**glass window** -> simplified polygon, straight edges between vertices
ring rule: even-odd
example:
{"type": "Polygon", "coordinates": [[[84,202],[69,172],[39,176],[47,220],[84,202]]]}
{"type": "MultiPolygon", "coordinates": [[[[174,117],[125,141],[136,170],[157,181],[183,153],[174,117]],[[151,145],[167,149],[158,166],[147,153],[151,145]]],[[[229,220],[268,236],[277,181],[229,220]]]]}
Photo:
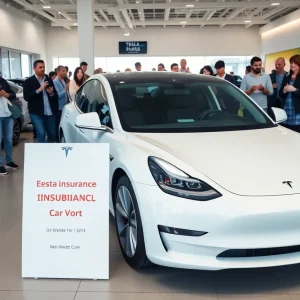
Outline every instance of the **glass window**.
{"type": "Polygon", "coordinates": [[[21,64],[21,52],[9,51],[10,63],[11,77],[14,78],[20,78],[22,77],[21,64]]]}
{"type": "Polygon", "coordinates": [[[83,113],[89,113],[94,112],[98,113],[100,120],[101,124],[106,126],[112,128],[112,124],[110,115],[110,111],[105,91],[103,86],[99,80],[91,80],[84,84],[83,86],[77,94],[75,100],[78,107],[83,113]]]}
{"type": "Polygon", "coordinates": [[[239,130],[244,130],[266,128],[275,126],[261,111],[255,104],[239,90],[226,82],[207,81],[199,80],[197,76],[179,79],[174,80],[172,76],[161,78],[161,81],[156,81],[134,78],[125,82],[116,82],[112,80],[111,84],[119,116],[124,130],[131,132],[205,132],[239,130]]]}
{"type": "Polygon", "coordinates": [[[22,72],[22,77],[25,78],[30,76],[31,74],[31,60],[30,55],[24,54],[22,52],[21,56],[22,72]]]}
{"type": "Polygon", "coordinates": [[[2,48],[1,50],[2,64],[2,74],[3,78],[7,79],[11,78],[10,71],[9,57],[9,53],[8,50],[2,48]]]}

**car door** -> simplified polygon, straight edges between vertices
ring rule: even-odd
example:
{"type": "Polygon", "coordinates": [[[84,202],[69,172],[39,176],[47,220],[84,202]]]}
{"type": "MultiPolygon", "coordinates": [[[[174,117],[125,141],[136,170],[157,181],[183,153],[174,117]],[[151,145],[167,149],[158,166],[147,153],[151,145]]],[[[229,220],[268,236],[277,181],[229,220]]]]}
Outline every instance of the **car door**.
{"type": "Polygon", "coordinates": [[[113,131],[113,128],[111,119],[110,110],[104,86],[98,79],[94,79],[87,82],[86,86],[86,96],[84,100],[81,105],[80,109],[82,113],[89,113],[96,112],[98,115],[102,126],[104,126],[108,129],[105,131],[94,130],[79,128],[77,128],[77,142],[82,143],[110,143],[110,139],[113,131]]]}

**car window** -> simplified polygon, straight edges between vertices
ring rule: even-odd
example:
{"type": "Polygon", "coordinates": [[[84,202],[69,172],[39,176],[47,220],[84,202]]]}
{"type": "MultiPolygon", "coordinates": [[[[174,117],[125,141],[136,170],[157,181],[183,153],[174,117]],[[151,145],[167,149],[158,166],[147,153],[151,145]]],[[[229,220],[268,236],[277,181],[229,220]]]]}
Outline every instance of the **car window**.
{"type": "Polygon", "coordinates": [[[153,82],[139,81],[135,78],[135,82],[111,82],[113,92],[116,105],[121,123],[124,130],[130,132],[190,132],[243,130],[267,128],[275,126],[262,112],[253,102],[238,89],[226,82],[202,82],[199,80],[165,80],[162,82],[153,82]]]}
{"type": "Polygon", "coordinates": [[[107,98],[104,87],[100,81],[96,79],[86,82],[82,87],[77,94],[75,98],[76,104],[80,110],[84,113],[89,113],[94,112],[98,113],[100,120],[101,124],[106,126],[112,128],[112,123],[110,113],[110,107],[109,109],[107,98]]]}

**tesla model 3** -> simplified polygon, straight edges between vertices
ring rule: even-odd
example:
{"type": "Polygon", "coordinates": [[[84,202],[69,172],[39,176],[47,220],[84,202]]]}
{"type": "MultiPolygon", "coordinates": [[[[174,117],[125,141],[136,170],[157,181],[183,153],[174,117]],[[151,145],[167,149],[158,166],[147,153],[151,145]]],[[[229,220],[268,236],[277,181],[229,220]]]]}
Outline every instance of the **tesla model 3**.
{"type": "MultiPolygon", "coordinates": [[[[232,268],[244,268],[265,267],[300,263],[300,135],[279,125],[287,119],[285,111],[274,108],[275,122],[270,118],[247,96],[232,84],[214,77],[179,73],[136,72],[98,75],[92,76],[79,90],[73,102],[65,106],[60,126],[60,135],[62,143],[108,143],[110,147],[110,211],[114,215],[120,247],[127,263],[136,268],[148,266],[152,263],[172,267],[213,270],[232,268]]],[[[88,146],[82,162],[92,165],[96,157],[90,157],[88,146]]]]}

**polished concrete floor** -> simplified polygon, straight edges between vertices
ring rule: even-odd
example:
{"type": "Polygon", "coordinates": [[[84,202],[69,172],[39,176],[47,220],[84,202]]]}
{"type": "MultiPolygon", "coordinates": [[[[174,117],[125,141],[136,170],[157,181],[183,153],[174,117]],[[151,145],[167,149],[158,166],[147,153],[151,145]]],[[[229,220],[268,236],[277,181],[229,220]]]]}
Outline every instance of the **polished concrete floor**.
{"type": "Polygon", "coordinates": [[[32,134],[29,128],[26,133],[22,133],[20,146],[14,148],[14,158],[16,163],[20,164],[20,170],[10,173],[5,177],[0,177],[0,300],[101,300],[173,300],[236,299],[241,300],[252,299],[259,300],[263,299],[274,300],[300,300],[300,265],[276,268],[245,270],[230,270],[215,272],[183,270],[154,266],[146,270],[138,271],[131,269],[124,261],[117,242],[113,220],[110,225],[110,281],[50,280],[21,279],[21,228],[22,206],[23,158],[24,143],[32,141],[32,134]]]}

